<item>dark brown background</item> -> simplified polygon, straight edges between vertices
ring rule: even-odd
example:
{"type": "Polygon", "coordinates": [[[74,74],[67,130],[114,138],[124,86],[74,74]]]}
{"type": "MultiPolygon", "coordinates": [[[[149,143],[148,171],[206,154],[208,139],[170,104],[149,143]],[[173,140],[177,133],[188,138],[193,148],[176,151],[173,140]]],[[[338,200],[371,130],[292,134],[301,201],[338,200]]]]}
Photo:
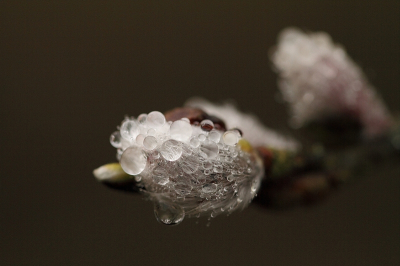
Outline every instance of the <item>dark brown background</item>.
{"type": "Polygon", "coordinates": [[[206,227],[206,220],[186,220],[178,227],[168,227],[157,224],[150,203],[137,196],[131,196],[107,189],[95,181],[91,171],[102,164],[115,160],[115,151],[108,142],[109,135],[126,114],[134,115],[155,110],[165,111],[180,105],[190,96],[199,95],[215,101],[233,97],[244,110],[254,112],[270,127],[284,130],[287,118],[285,106],[275,102],[276,76],[270,69],[268,50],[275,42],[279,30],[292,25],[311,30],[323,30],[329,32],[337,42],[344,44],[352,57],[362,65],[392,111],[399,112],[400,1],[275,1],[199,1],[195,4],[188,1],[0,1],[0,42],[1,164],[0,197],[0,265],[301,265],[400,265],[399,164],[395,161],[388,161],[356,183],[349,185],[319,205],[282,212],[268,211],[253,205],[241,213],[213,219],[210,227],[206,227]]]}

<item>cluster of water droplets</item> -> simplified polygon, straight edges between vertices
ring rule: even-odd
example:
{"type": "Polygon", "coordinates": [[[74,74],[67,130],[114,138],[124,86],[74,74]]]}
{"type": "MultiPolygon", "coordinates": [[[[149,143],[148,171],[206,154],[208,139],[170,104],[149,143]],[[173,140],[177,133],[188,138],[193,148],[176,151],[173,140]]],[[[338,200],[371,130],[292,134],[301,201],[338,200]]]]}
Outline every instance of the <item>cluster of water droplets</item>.
{"type": "Polygon", "coordinates": [[[117,156],[124,171],[134,177],[143,190],[154,203],[154,212],[158,221],[170,225],[179,224],[187,216],[198,217],[202,215],[213,217],[221,213],[229,213],[235,210],[243,208],[248,205],[257,192],[263,173],[261,163],[255,154],[243,151],[238,143],[241,139],[241,132],[237,128],[223,132],[215,129],[212,120],[203,120],[199,125],[191,125],[189,119],[185,118],[172,122],[166,120],[163,114],[157,111],[146,114],[141,114],[136,119],[132,117],[126,117],[117,131],[112,134],[110,138],[111,144],[118,149],[117,156]]]}

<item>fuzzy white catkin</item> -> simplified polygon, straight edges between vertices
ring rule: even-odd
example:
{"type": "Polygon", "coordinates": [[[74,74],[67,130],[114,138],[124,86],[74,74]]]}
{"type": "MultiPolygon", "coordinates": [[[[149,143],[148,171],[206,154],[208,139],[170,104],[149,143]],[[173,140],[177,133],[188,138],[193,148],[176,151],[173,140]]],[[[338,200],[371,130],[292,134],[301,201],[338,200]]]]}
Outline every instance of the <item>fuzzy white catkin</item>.
{"type": "MultiPolygon", "coordinates": [[[[236,210],[245,208],[251,201],[256,194],[264,174],[262,162],[255,153],[249,153],[240,149],[238,143],[241,137],[233,138],[224,138],[224,132],[215,130],[207,131],[201,129],[200,125],[196,126],[190,124],[186,118],[173,122],[166,122],[164,116],[159,112],[154,111],[147,115],[142,113],[138,119],[127,118],[123,121],[119,132],[114,132],[110,139],[112,145],[118,149],[117,157],[120,161],[122,169],[127,173],[134,176],[142,188],[142,192],[154,202],[154,213],[159,222],[169,225],[179,224],[186,216],[197,217],[206,215],[214,217],[222,213],[230,213],[236,210]]],[[[230,134],[238,134],[234,131],[226,131],[230,134]]]]}
{"type": "Polygon", "coordinates": [[[278,43],[271,59],[280,76],[279,87],[284,100],[289,103],[291,111],[291,122],[294,127],[299,127],[311,121],[323,119],[332,116],[348,115],[360,121],[364,128],[365,135],[371,137],[384,133],[390,127],[391,119],[390,114],[381,100],[367,80],[362,71],[347,55],[342,46],[333,43],[329,35],[323,32],[313,33],[305,33],[295,28],[288,28],[281,33],[278,39],[278,43]]]}

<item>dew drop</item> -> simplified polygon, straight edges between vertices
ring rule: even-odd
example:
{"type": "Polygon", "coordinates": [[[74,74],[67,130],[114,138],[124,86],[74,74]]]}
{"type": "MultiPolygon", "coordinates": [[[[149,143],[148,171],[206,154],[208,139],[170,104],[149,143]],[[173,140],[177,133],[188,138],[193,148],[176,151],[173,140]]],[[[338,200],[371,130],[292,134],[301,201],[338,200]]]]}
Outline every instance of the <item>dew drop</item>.
{"type": "Polygon", "coordinates": [[[208,138],[212,141],[216,143],[218,143],[220,140],[221,134],[220,132],[216,130],[213,130],[209,132],[208,138]]]}
{"type": "Polygon", "coordinates": [[[202,190],[205,193],[212,193],[217,191],[217,185],[212,183],[208,184],[203,185],[202,190]]]}
{"type": "Polygon", "coordinates": [[[139,133],[139,128],[136,122],[132,120],[127,120],[121,125],[120,132],[121,136],[127,140],[134,140],[139,133]]]}
{"type": "Polygon", "coordinates": [[[197,148],[200,144],[200,143],[199,139],[195,136],[191,138],[190,141],[190,146],[194,148],[197,148]]]}
{"type": "Polygon", "coordinates": [[[238,177],[233,174],[232,174],[228,176],[227,179],[229,182],[235,181],[237,178],[238,177]]]}
{"type": "Polygon", "coordinates": [[[187,122],[182,120],[178,120],[174,122],[173,122],[170,128],[170,132],[171,138],[180,141],[188,141],[191,136],[193,131],[192,126],[187,122]]]}
{"type": "Polygon", "coordinates": [[[143,142],[143,146],[148,150],[152,150],[156,148],[157,146],[157,139],[153,136],[146,136],[148,137],[144,138],[143,142]]]}
{"type": "Polygon", "coordinates": [[[180,119],[183,121],[184,121],[188,123],[190,123],[190,120],[187,118],[185,117],[180,119]]]}
{"type": "Polygon", "coordinates": [[[110,138],[110,142],[112,146],[116,148],[120,148],[121,146],[121,136],[119,131],[115,131],[115,132],[111,134],[110,138]]]}
{"type": "Polygon", "coordinates": [[[156,130],[153,128],[151,128],[147,131],[147,135],[150,136],[155,136],[156,134],[156,130]]]}
{"type": "Polygon", "coordinates": [[[222,173],[223,172],[223,168],[222,165],[215,165],[213,171],[214,169],[214,172],[218,173],[222,173]]]}
{"type": "Polygon", "coordinates": [[[206,169],[211,169],[213,165],[212,163],[208,161],[204,161],[202,164],[203,168],[206,169]]]}
{"type": "Polygon", "coordinates": [[[163,201],[159,201],[155,203],[154,208],[154,213],[157,220],[159,222],[166,225],[176,225],[180,224],[183,220],[185,216],[185,213],[183,209],[178,205],[170,202],[163,201]]]}
{"type": "Polygon", "coordinates": [[[138,116],[138,119],[137,119],[140,125],[145,125],[147,117],[147,114],[142,114],[138,116]]]}
{"type": "Polygon", "coordinates": [[[218,149],[219,151],[217,144],[214,142],[209,140],[205,140],[201,145],[200,147],[201,155],[202,156],[207,159],[214,159],[218,154],[218,149]]]}
{"type": "Polygon", "coordinates": [[[159,150],[162,156],[168,161],[175,161],[179,159],[181,157],[182,153],[182,149],[180,144],[178,141],[170,139],[170,140],[165,141],[162,145],[159,150]]]}
{"type": "Polygon", "coordinates": [[[228,131],[226,131],[223,135],[223,140],[225,144],[232,146],[236,145],[238,142],[238,133],[236,131],[230,130],[228,131]]]}
{"type": "Polygon", "coordinates": [[[153,128],[158,128],[164,125],[165,121],[166,121],[164,115],[160,112],[156,111],[152,111],[154,112],[151,112],[147,115],[146,124],[148,127],[153,128]]]}
{"type": "Polygon", "coordinates": [[[142,146],[145,138],[145,135],[141,134],[137,135],[137,136],[135,140],[137,144],[137,145],[142,146]]]}
{"type": "Polygon", "coordinates": [[[207,132],[211,131],[214,127],[214,123],[210,120],[206,119],[206,120],[201,121],[200,125],[202,130],[206,131],[207,132]]]}
{"type": "Polygon", "coordinates": [[[198,139],[202,142],[206,140],[206,135],[204,134],[199,134],[198,137],[198,139]]]}
{"type": "Polygon", "coordinates": [[[127,148],[123,153],[120,162],[122,168],[127,174],[131,175],[135,175],[139,174],[144,170],[146,166],[147,160],[143,152],[139,147],[134,146],[127,148]]]}

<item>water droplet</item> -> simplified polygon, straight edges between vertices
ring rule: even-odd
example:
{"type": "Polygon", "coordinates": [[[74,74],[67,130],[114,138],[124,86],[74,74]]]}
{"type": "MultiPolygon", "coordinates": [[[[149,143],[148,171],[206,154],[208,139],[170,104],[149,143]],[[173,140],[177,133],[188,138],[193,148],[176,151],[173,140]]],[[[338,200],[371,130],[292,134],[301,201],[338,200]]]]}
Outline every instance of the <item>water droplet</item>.
{"type": "Polygon", "coordinates": [[[205,175],[210,175],[212,171],[210,170],[212,169],[205,169],[204,172],[205,175]]]}
{"type": "Polygon", "coordinates": [[[137,119],[140,125],[145,125],[147,117],[147,114],[142,114],[138,116],[138,119],[137,119]]]}
{"type": "Polygon", "coordinates": [[[120,148],[121,146],[121,136],[119,131],[115,131],[115,132],[111,134],[110,138],[110,142],[112,146],[116,148],[120,148]]]}
{"type": "Polygon", "coordinates": [[[148,150],[152,150],[156,148],[157,146],[157,139],[153,136],[146,136],[148,137],[144,138],[143,142],[143,146],[148,150]]]}
{"type": "Polygon", "coordinates": [[[138,136],[137,134],[136,141],[137,145],[142,146],[145,138],[145,135],[141,134],[139,134],[138,136]]]}
{"type": "Polygon", "coordinates": [[[184,121],[188,123],[190,123],[190,120],[187,118],[185,117],[180,119],[183,121],[184,121]]]}
{"type": "Polygon", "coordinates": [[[214,127],[214,123],[210,120],[206,119],[206,120],[201,121],[200,125],[202,130],[206,131],[207,132],[211,131],[214,127]]]}
{"type": "Polygon", "coordinates": [[[191,147],[195,148],[199,147],[200,143],[199,139],[195,136],[190,139],[190,143],[191,147]]]}
{"type": "Polygon", "coordinates": [[[170,124],[168,123],[163,123],[165,124],[161,127],[157,129],[157,131],[159,134],[163,134],[165,135],[169,133],[170,128],[170,124]]]}
{"type": "Polygon", "coordinates": [[[244,135],[243,134],[242,130],[241,130],[238,128],[233,128],[232,130],[237,132],[240,138],[244,135]]]}
{"type": "Polygon", "coordinates": [[[202,190],[205,193],[212,193],[217,191],[217,185],[212,183],[208,184],[203,185],[202,190]]]}
{"type": "Polygon", "coordinates": [[[170,128],[170,132],[171,138],[180,141],[188,141],[191,136],[193,131],[192,126],[187,122],[182,120],[178,120],[174,122],[173,122],[170,128]]]}
{"type": "Polygon", "coordinates": [[[215,167],[214,165],[214,170],[213,168],[214,172],[218,173],[222,173],[223,172],[223,168],[222,165],[216,165],[215,167]]]}
{"type": "Polygon", "coordinates": [[[122,125],[120,129],[120,132],[121,136],[127,140],[134,140],[139,133],[139,128],[136,122],[132,120],[126,120],[122,125]]]}
{"type": "Polygon", "coordinates": [[[237,180],[238,177],[233,174],[232,174],[228,176],[227,179],[230,183],[231,182],[237,180]]]}
{"type": "Polygon", "coordinates": [[[219,150],[217,144],[214,142],[209,140],[205,140],[201,145],[200,147],[201,155],[202,156],[207,159],[212,159],[218,156],[218,151],[219,150]]]}
{"type": "Polygon", "coordinates": [[[148,115],[146,121],[146,125],[151,128],[158,128],[164,125],[165,121],[165,117],[164,116],[161,112],[155,111],[148,113],[148,115]]]}
{"type": "Polygon", "coordinates": [[[216,130],[213,130],[209,132],[208,136],[209,140],[214,141],[212,142],[218,143],[220,140],[221,134],[220,132],[216,130]]]}
{"type": "Polygon", "coordinates": [[[204,161],[202,164],[203,168],[206,169],[211,169],[213,165],[212,163],[208,161],[204,161]]]}
{"type": "Polygon", "coordinates": [[[199,134],[198,137],[199,141],[203,142],[204,141],[206,140],[206,135],[204,134],[199,134]]]}
{"type": "Polygon", "coordinates": [[[176,225],[182,222],[185,216],[185,212],[184,211],[179,205],[169,202],[164,201],[160,201],[155,203],[154,208],[154,213],[157,220],[159,222],[166,225],[176,225]]]}
{"type": "Polygon", "coordinates": [[[223,135],[223,140],[225,144],[232,146],[236,145],[238,142],[238,133],[232,130],[228,130],[230,131],[226,131],[223,135]]]}
{"type": "Polygon", "coordinates": [[[135,175],[139,174],[144,170],[146,166],[147,160],[143,152],[139,147],[134,146],[127,148],[123,153],[120,162],[122,168],[127,174],[131,175],[135,175]]]}
{"type": "Polygon", "coordinates": [[[182,149],[180,144],[178,141],[169,139],[171,140],[169,140],[165,141],[159,149],[160,152],[163,157],[168,161],[175,161],[179,159],[181,157],[182,153],[182,149]]]}

